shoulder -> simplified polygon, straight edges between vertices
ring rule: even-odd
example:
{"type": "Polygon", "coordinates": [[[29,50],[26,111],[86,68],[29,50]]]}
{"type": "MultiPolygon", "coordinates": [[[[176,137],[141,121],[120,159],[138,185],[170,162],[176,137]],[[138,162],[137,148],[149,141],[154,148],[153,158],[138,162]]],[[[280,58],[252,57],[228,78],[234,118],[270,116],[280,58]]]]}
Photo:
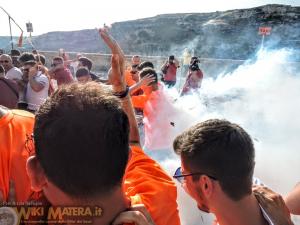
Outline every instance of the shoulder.
{"type": "Polygon", "coordinates": [[[17,72],[18,73],[22,73],[20,69],[16,67],[14,67],[10,70],[17,72]]]}
{"type": "Polygon", "coordinates": [[[13,109],[15,110],[11,110],[11,113],[15,116],[13,117],[17,118],[15,117],[20,118],[23,120],[25,120],[29,121],[34,122],[35,117],[34,114],[31,113],[27,111],[23,110],[13,109]]]}
{"type": "Polygon", "coordinates": [[[11,68],[8,72],[7,70],[6,76],[7,78],[12,79],[22,79],[22,74],[21,70],[15,67],[11,68]]]}
{"type": "Polygon", "coordinates": [[[36,75],[36,80],[39,81],[45,82],[48,83],[49,81],[48,77],[44,74],[43,73],[39,74],[37,77],[36,75]]]}

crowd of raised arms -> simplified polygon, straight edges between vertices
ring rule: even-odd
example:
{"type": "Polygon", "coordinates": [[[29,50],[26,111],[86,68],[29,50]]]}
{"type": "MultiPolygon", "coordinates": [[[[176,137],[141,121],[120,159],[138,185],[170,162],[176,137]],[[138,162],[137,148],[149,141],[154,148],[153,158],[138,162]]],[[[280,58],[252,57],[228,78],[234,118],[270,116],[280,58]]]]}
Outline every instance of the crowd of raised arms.
{"type": "MultiPolygon", "coordinates": [[[[129,66],[122,50],[106,29],[100,29],[99,34],[111,51],[111,64],[105,80],[92,72],[93,64],[92,60],[80,54],[73,60],[68,59],[65,52],[61,50],[58,55],[51,59],[51,66],[47,68],[46,63],[47,59],[37,51],[21,53],[17,51],[0,55],[0,224],[11,224],[15,218],[10,216],[9,207],[18,212],[17,220],[21,224],[87,224],[104,225],[115,224],[158,225],[181,225],[177,201],[177,186],[184,189],[196,202],[199,210],[212,213],[215,217],[215,224],[224,225],[293,225],[290,214],[300,215],[300,184],[284,197],[263,186],[254,185],[255,149],[251,138],[247,132],[239,125],[223,119],[212,119],[201,122],[184,131],[173,140],[173,149],[180,159],[181,163],[172,177],[154,160],[144,152],[157,148],[155,144],[156,136],[150,137],[155,126],[150,126],[160,112],[155,102],[163,100],[163,89],[174,88],[179,66],[186,76],[183,86],[180,90],[180,96],[187,95],[199,91],[203,77],[198,58],[186,51],[182,61],[171,55],[157,72],[157,66],[150,61],[141,61],[140,55],[133,56],[129,66]],[[65,211],[53,220],[51,216],[60,206],[65,211]],[[24,210],[32,210],[38,206],[44,209],[33,213],[19,213],[24,210]],[[149,121],[150,125],[140,126],[142,119],[149,121]],[[140,134],[145,134],[147,141],[140,140],[140,134]]],[[[159,135],[164,136],[164,131],[160,130],[159,135]]]]}

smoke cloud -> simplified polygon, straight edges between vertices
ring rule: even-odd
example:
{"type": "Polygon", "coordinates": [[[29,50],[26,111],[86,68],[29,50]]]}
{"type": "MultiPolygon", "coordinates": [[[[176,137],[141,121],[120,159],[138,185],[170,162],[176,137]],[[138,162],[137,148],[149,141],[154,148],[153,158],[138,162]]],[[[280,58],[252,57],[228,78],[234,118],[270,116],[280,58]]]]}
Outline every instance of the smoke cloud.
{"type": "MultiPolygon", "coordinates": [[[[251,136],[254,142],[256,150],[256,159],[255,176],[272,189],[284,195],[300,180],[300,160],[298,134],[300,134],[300,102],[298,98],[300,94],[300,63],[291,62],[295,57],[294,51],[289,49],[273,50],[268,51],[261,49],[253,59],[249,60],[230,73],[220,75],[215,78],[204,78],[199,95],[195,93],[189,96],[179,97],[175,89],[165,91],[166,95],[172,96],[174,104],[172,109],[174,121],[174,126],[170,125],[163,129],[173,134],[166,137],[160,134],[160,138],[169,138],[169,149],[149,152],[153,157],[158,159],[163,167],[172,175],[175,170],[180,164],[179,158],[172,151],[172,141],[177,135],[187,128],[201,121],[212,118],[223,118],[241,125],[251,136]]],[[[211,224],[213,217],[204,215],[196,208],[196,204],[178,186],[179,194],[179,205],[183,224],[191,225],[198,224],[211,224]]],[[[164,120],[171,120],[163,112],[164,120]]],[[[300,225],[299,218],[295,218],[295,223],[300,225]]],[[[162,112],[170,109],[161,107],[162,112]]],[[[162,133],[161,129],[155,131],[162,133]]]]}

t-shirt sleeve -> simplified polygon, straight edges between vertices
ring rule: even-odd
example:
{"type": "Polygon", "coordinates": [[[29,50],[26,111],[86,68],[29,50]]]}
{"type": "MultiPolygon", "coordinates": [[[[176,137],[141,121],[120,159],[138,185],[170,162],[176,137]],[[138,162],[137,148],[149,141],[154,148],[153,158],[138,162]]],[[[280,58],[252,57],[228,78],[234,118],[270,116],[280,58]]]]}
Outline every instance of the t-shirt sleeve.
{"type": "Polygon", "coordinates": [[[13,80],[22,80],[22,73],[20,69],[16,68],[14,68],[14,69],[10,71],[6,74],[6,78],[13,80]]]}
{"type": "Polygon", "coordinates": [[[124,179],[124,191],[128,197],[139,196],[139,197],[150,213],[156,225],[179,225],[180,223],[177,201],[177,189],[175,184],[171,178],[159,165],[159,164],[146,155],[140,147],[136,146],[131,146],[131,152],[132,154],[127,167],[124,179]]]}
{"type": "Polygon", "coordinates": [[[43,75],[37,77],[36,80],[38,82],[44,85],[45,86],[49,85],[49,80],[46,75],[43,74],[43,75]]]}

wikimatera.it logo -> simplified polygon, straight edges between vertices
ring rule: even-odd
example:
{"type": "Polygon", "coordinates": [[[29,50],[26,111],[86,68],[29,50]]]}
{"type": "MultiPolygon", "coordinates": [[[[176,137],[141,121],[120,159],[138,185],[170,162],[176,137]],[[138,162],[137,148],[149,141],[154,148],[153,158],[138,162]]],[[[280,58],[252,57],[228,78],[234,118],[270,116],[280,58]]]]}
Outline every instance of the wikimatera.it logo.
{"type": "Polygon", "coordinates": [[[91,224],[96,217],[101,217],[103,213],[102,207],[96,206],[61,206],[57,207],[37,205],[19,204],[11,205],[12,204],[7,205],[3,204],[0,208],[0,225],[18,225],[22,223],[29,224],[48,224],[46,223],[61,224],[67,223],[70,224],[91,224]]]}

